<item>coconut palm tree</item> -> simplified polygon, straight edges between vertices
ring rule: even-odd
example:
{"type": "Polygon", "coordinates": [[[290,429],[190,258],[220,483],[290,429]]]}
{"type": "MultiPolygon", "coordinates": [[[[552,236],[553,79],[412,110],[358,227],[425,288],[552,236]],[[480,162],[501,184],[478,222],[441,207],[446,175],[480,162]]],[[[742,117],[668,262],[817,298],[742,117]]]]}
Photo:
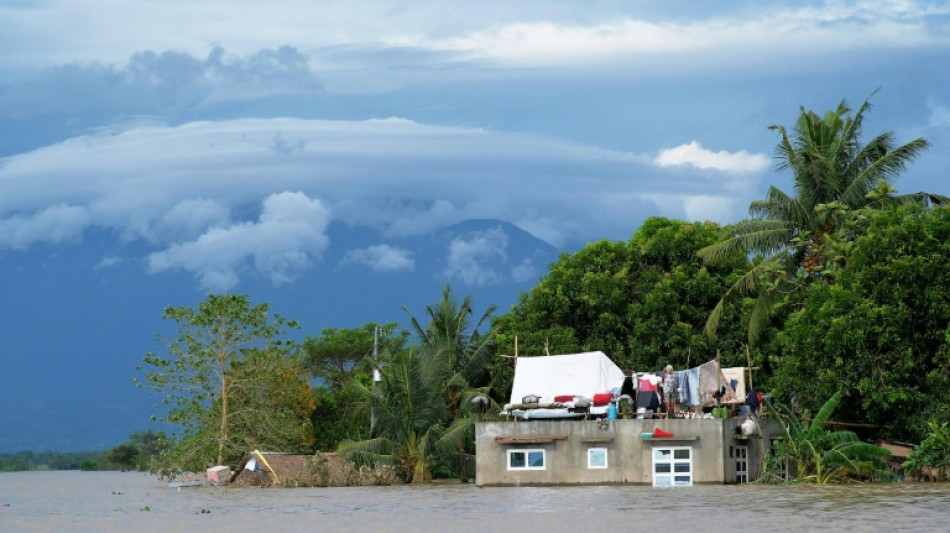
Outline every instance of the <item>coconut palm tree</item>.
{"type": "Polygon", "coordinates": [[[780,140],[776,148],[777,169],[793,171],[795,195],[791,195],[772,185],[764,199],[752,202],[750,209],[751,218],[733,225],[724,239],[699,251],[700,257],[711,263],[720,262],[738,252],[759,255],[762,259],[733,285],[710,313],[704,330],[710,335],[715,332],[727,303],[743,296],[757,296],[749,324],[749,338],[752,343],[758,338],[774,304],[786,294],[806,282],[828,276],[835,266],[837,234],[859,210],[909,202],[946,203],[948,197],[926,193],[889,197],[890,185],[929,145],[922,137],[897,147],[893,132],[884,132],[862,146],[860,140],[865,113],[871,108],[869,101],[865,101],[854,116],[843,100],[836,109],[821,116],[803,108],[791,133],[778,124],[769,127],[780,134],[780,140]]]}
{"type": "Polygon", "coordinates": [[[344,440],[338,449],[341,453],[359,462],[381,462],[394,465],[407,482],[422,483],[432,478],[431,468],[440,458],[451,458],[459,452],[457,444],[461,437],[470,433],[476,419],[476,413],[470,398],[485,394],[484,390],[469,389],[460,374],[451,370],[452,355],[443,347],[422,346],[394,354],[387,353],[383,355],[382,381],[370,387],[357,380],[350,383],[351,390],[360,398],[357,408],[365,411],[372,410],[375,416],[375,438],[357,442],[344,440]],[[451,394],[459,394],[461,416],[453,417],[447,397],[451,394]]]}
{"type": "Polygon", "coordinates": [[[780,458],[794,463],[798,471],[796,480],[824,484],[859,479],[886,479],[893,476],[884,461],[891,453],[884,448],[863,442],[852,431],[829,431],[824,428],[843,395],[840,390],[828,400],[807,424],[793,414],[787,407],[777,404],[765,404],[779,419],[784,439],[779,445],[780,458]]]}
{"type": "Polygon", "coordinates": [[[441,299],[436,303],[425,308],[429,321],[424,329],[419,322],[404,305],[403,310],[409,315],[412,325],[422,345],[432,347],[444,347],[451,358],[451,366],[453,370],[460,373],[470,383],[475,384],[483,378],[486,367],[486,360],[489,356],[494,334],[491,330],[484,334],[478,331],[489,319],[496,309],[496,305],[491,305],[479,318],[473,327],[471,322],[474,312],[470,295],[466,295],[460,305],[449,284],[442,289],[441,299]]]}
{"type": "MultiPolygon", "coordinates": [[[[467,391],[472,387],[484,384],[487,380],[488,359],[491,355],[494,337],[493,329],[484,334],[478,330],[489,320],[497,307],[491,304],[472,327],[471,321],[474,314],[471,297],[467,294],[459,304],[449,284],[443,288],[440,300],[424,309],[429,320],[424,329],[420,323],[404,306],[422,346],[430,351],[444,352],[448,359],[446,367],[456,374],[455,379],[447,383],[444,397],[452,420],[473,419],[466,412],[471,406],[466,403],[467,391]]],[[[465,481],[467,468],[463,460],[467,457],[466,444],[470,449],[473,438],[473,424],[460,426],[455,433],[459,462],[458,469],[461,481],[465,481]]]]}

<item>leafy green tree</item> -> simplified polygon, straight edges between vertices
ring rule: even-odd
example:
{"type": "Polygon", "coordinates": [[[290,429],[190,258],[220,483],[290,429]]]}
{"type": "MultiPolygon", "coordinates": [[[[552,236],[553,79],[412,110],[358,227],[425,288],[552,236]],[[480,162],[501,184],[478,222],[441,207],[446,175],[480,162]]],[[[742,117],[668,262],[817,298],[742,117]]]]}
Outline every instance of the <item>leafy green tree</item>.
{"type": "MultiPolygon", "coordinates": [[[[314,409],[310,416],[315,449],[323,451],[335,451],[343,440],[361,440],[369,435],[371,422],[369,413],[359,409],[355,406],[360,400],[350,387],[330,387],[322,386],[313,388],[314,409]]],[[[371,376],[363,373],[352,379],[365,384],[370,384],[371,376]]]]}
{"type": "MultiPolygon", "coordinates": [[[[666,364],[682,367],[704,361],[719,349],[723,351],[726,365],[737,351],[744,365],[745,354],[741,347],[742,331],[735,325],[723,328],[715,338],[706,337],[701,331],[709,309],[748,267],[744,254],[736,253],[731,259],[710,267],[695,255],[698,250],[717,241],[721,229],[714,223],[691,223],[654,217],[645,221],[628,243],[604,240],[589,244],[572,255],[563,254],[534,288],[520,296],[519,303],[494,321],[500,352],[512,355],[516,336],[521,354],[562,353],[597,350],[603,351],[624,369],[657,369],[666,364]]],[[[496,357],[491,363],[493,392],[498,400],[510,390],[512,361],[496,357]]],[[[729,306],[729,313],[742,313],[741,304],[729,306]]]]}
{"type": "MultiPolygon", "coordinates": [[[[790,195],[774,186],[770,188],[765,199],[753,202],[749,207],[752,217],[731,227],[725,239],[700,250],[699,255],[711,263],[733,257],[736,252],[759,254],[764,258],[734,283],[710,313],[706,326],[707,333],[714,333],[721,322],[726,302],[746,296],[756,297],[756,303],[749,321],[749,341],[757,343],[775,306],[781,304],[786,295],[797,290],[809,280],[825,278],[837,265],[831,258],[839,258],[832,235],[837,233],[856,209],[884,204],[879,190],[898,178],[908,165],[927,149],[928,143],[922,137],[897,147],[892,131],[881,133],[863,146],[860,140],[865,113],[871,108],[867,100],[852,117],[850,108],[843,100],[836,109],[821,116],[803,108],[791,133],[778,124],[769,127],[781,135],[776,150],[779,171],[792,170],[795,194],[790,195]]],[[[946,196],[918,193],[891,198],[896,202],[947,202],[946,196]]]]}
{"type": "Polygon", "coordinates": [[[403,350],[408,342],[409,334],[407,330],[397,330],[397,323],[391,323],[380,325],[370,322],[358,328],[324,328],[319,337],[307,337],[302,345],[306,365],[311,374],[323,382],[337,388],[341,387],[358,373],[367,373],[372,371],[370,358],[378,331],[379,352],[386,350],[394,353],[403,350]]]}
{"type": "Polygon", "coordinates": [[[109,469],[130,470],[134,470],[141,461],[141,451],[133,444],[128,442],[119,445],[105,452],[103,456],[105,467],[109,469]]]}
{"type": "Polygon", "coordinates": [[[139,450],[141,462],[137,466],[137,470],[147,470],[150,462],[159,457],[163,453],[167,451],[170,445],[169,439],[164,431],[147,430],[139,432],[133,432],[130,436],[129,442],[139,450]]]}
{"type": "Polygon", "coordinates": [[[838,392],[825,402],[809,422],[797,417],[786,407],[780,404],[765,404],[779,419],[784,438],[779,444],[779,457],[796,465],[797,481],[811,482],[823,484],[859,479],[887,479],[891,474],[884,460],[892,454],[886,449],[860,441],[854,432],[847,431],[828,431],[825,426],[841,399],[842,393],[838,392]]]}
{"type": "Polygon", "coordinates": [[[22,451],[12,454],[6,454],[0,455],[0,471],[8,472],[21,471],[28,471],[33,469],[34,463],[34,452],[30,451],[22,451]]]}
{"type": "Polygon", "coordinates": [[[380,326],[371,322],[356,328],[329,328],[322,330],[320,337],[308,337],[301,347],[308,371],[319,380],[319,385],[313,389],[314,407],[311,418],[316,448],[320,450],[334,450],[343,439],[360,440],[367,432],[370,422],[369,415],[356,413],[352,407],[356,399],[351,390],[343,385],[356,378],[368,384],[373,366],[373,346],[378,336],[378,353],[397,353],[405,350],[409,337],[409,330],[397,329],[397,323],[391,323],[380,326]]]}
{"type": "Polygon", "coordinates": [[[279,339],[287,330],[298,326],[278,315],[269,316],[267,304],[252,306],[245,295],[211,295],[195,308],[171,307],[165,309],[163,318],[179,323],[178,338],[167,341],[168,355],[149,353],[143,359],[149,370],[141,384],[164,394],[163,403],[169,406],[162,420],[181,427],[179,437],[162,459],[162,470],[195,469],[236,460],[251,448],[264,448],[303,452],[309,448],[309,417],[312,401],[302,365],[292,349],[292,343],[279,339]]]}
{"type": "Polygon", "coordinates": [[[803,407],[815,409],[815,398],[826,397],[839,388],[848,391],[840,409],[846,419],[888,426],[889,437],[920,441],[928,421],[943,419],[950,410],[950,280],[946,274],[950,269],[950,210],[911,205],[875,213],[865,235],[856,241],[850,259],[833,285],[814,284],[804,294],[800,310],[792,314],[775,340],[775,371],[773,385],[780,398],[793,394],[803,407]]]}
{"type": "MultiPolygon", "coordinates": [[[[491,353],[493,333],[478,331],[495,309],[492,305],[473,326],[471,321],[474,314],[470,296],[458,302],[449,286],[445,286],[439,301],[426,307],[428,322],[425,327],[405,309],[421,344],[409,350],[385,350],[380,359],[381,382],[374,383],[354,378],[347,386],[358,400],[356,405],[361,413],[373,413],[373,429],[371,438],[359,441],[347,440],[340,444],[340,451],[359,461],[382,461],[396,466],[408,482],[420,483],[430,480],[435,468],[443,469],[454,462],[458,464],[474,450],[474,424],[478,413],[471,401],[474,396],[487,394],[487,388],[475,388],[471,384],[479,379],[487,381],[486,362],[491,353]]],[[[466,469],[459,467],[458,471],[464,478],[466,469]]]]}
{"type": "Polygon", "coordinates": [[[95,464],[96,470],[102,457],[102,452],[66,452],[44,451],[39,452],[29,451],[22,451],[17,453],[7,454],[0,453],[0,472],[43,470],[78,470],[83,462],[88,461],[95,464]]]}

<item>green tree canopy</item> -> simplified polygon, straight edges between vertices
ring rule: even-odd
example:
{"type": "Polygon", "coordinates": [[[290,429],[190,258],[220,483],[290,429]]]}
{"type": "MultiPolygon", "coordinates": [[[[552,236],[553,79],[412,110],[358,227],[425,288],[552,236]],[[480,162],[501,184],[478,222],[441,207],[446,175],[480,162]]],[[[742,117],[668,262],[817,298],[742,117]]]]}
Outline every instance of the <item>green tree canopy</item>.
{"type": "MultiPolygon", "coordinates": [[[[898,146],[892,132],[883,132],[862,146],[861,137],[865,114],[871,107],[867,100],[852,117],[850,108],[843,100],[835,110],[820,115],[802,108],[798,120],[790,133],[781,125],[770,126],[781,135],[776,150],[778,171],[789,170],[793,172],[794,196],[772,186],[764,199],[750,204],[751,218],[730,227],[723,240],[700,250],[699,255],[711,263],[733,257],[736,252],[760,254],[764,259],[737,280],[710,313],[706,326],[707,333],[714,333],[721,321],[725,304],[733,299],[749,296],[757,297],[757,303],[750,316],[749,339],[754,343],[758,340],[773,309],[787,294],[811,279],[821,279],[838,265],[832,260],[839,257],[840,248],[831,236],[839,232],[854,211],[866,207],[884,205],[881,189],[886,189],[929,145],[922,137],[898,146]]],[[[947,197],[926,193],[892,197],[893,202],[947,202],[947,197]]]]}
{"type": "MultiPolygon", "coordinates": [[[[509,355],[514,353],[514,337],[518,338],[520,355],[540,355],[547,349],[554,354],[594,350],[603,351],[622,368],[655,369],[668,363],[680,367],[705,360],[719,348],[727,355],[741,350],[741,332],[738,327],[724,328],[715,339],[704,336],[702,331],[708,312],[732,282],[745,272],[747,262],[741,252],[715,266],[707,266],[695,255],[698,250],[717,241],[720,227],[712,223],[691,223],[656,217],[647,220],[628,242],[604,240],[592,243],[573,254],[563,254],[534,288],[520,296],[519,303],[506,314],[495,320],[499,350],[509,355]]],[[[494,393],[500,400],[510,389],[511,361],[497,357],[492,363],[494,393]]],[[[739,313],[741,308],[734,304],[728,312],[739,313]]]]}
{"type": "Polygon", "coordinates": [[[487,377],[486,364],[493,345],[493,330],[479,331],[489,320],[496,308],[494,304],[490,305],[473,324],[474,310],[471,298],[468,294],[459,303],[449,284],[443,288],[440,300],[434,304],[426,306],[425,310],[428,321],[424,329],[407,308],[403,307],[404,311],[409,315],[413,328],[422,346],[435,349],[443,349],[450,358],[449,364],[452,370],[464,377],[467,383],[477,385],[487,377]]]}
{"type": "Polygon", "coordinates": [[[464,478],[466,473],[459,463],[474,452],[474,423],[478,413],[471,399],[479,395],[487,395],[488,389],[474,386],[474,380],[487,379],[486,362],[491,352],[493,331],[478,331],[494,310],[493,305],[472,325],[473,310],[471,299],[467,296],[459,303],[449,286],[445,286],[439,301],[426,307],[428,322],[425,327],[406,309],[420,342],[418,346],[397,352],[385,351],[380,360],[381,382],[369,384],[361,380],[352,380],[347,388],[356,396],[361,413],[371,412],[374,426],[372,438],[359,441],[348,440],[341,443],[340,450],[349,456],[361,460],[388,462],[397,466],[407,480],[417,484],[431,479],[434,465],[454,462],[460,475],[464,478]]]}
{"type": "Polygon", "coordinates": [[[459,447],[459,442],[472,437],[475,419],[472,398],[487,391],[469,388],[460,374],[452,369],[452,356],[444,345],[424,345],[411,349],[383,356],[382,381],[371,386],[357,380],[350,382],[349,387],[359,400],[358,405],[364,413],[372,411],[375,423],[375,437],[359,441],[344,440],[338,450],[357,461],[375,462],[380,461],[397,466],[406,482],[421,483],[431,479],[433,467],[441,461],[450,461],[465,451],[459,447]],[[452,413],[452,398],[457,398],[458,412],[452,413]]]}
{"type": "Polygon", "coordinates": [[[794,393],[799,405],[814,408],[816,399],[842,387],[846,392],[840,411],[846,419],[888,426],[892,437],[919,441],[924,436],[927,420],[946,420],[950,411],[950,277],[950,209],[926,209],[917,205],[881,212],[872,218],[866,235],[857,241],[848,264],[842,269],[835,285],[814,284],[805,294],[801,309],[791,315],[775,341],[776,365],[774,384],[777,394],[786,397],[794,393]]]}
{"type": "Polygon", "coordinates": [[[304,359],[307,369],[324,383],[337,387],[341,387],[358,373],[362,372],[366,373],[372,371],[370,358],[378,334],[379,352],[387,351],[395,353],[405,349],[410,334],[406,329],[397,330],[397,323],[389,323],[381,325],[371,322],[356,328],[324,328],[319,337],[307,337],[302,345],[304,359]]]}
{"type": "Polygon", "coordinates": [[[160,468],[166,472],[182,469],[192,470],[236,460],[249,449],[264,448],[299,452],[309,448],[309,414],[312,409],[312,400],[301,362],[294,356],[291,343],[281,339],[282,335],[296,324],[276,314],[270,318],[267,304],[252,306],[245,295],[211,295],[195,308],[167,307],[162,316],[179,324],[178,337],[166,341],[168,355],[148,352],[139,371],[149,368],[141,384],[165,395],[162,402],[169,407],[161,419],[179,427],[176,442],[164,456],[160,468]]]}

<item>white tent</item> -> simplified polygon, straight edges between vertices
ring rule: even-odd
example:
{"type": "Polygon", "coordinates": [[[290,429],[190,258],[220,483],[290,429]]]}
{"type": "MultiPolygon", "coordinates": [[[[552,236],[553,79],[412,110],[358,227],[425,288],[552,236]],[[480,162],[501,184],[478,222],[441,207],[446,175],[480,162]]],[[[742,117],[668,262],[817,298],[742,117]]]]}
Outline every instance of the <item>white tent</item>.
{"type": "Polygon", "coordinates": [[[521,403],[523,397],[530,395],[540,396],[540,403],[549,403],[554,401],[554,397],[565,395],[593,398],[594,394],[607,392],[622,385],[624,378],[624,372],[601,351],[552,356],[518,357],[510,400],[512,404],[521,403]]]}

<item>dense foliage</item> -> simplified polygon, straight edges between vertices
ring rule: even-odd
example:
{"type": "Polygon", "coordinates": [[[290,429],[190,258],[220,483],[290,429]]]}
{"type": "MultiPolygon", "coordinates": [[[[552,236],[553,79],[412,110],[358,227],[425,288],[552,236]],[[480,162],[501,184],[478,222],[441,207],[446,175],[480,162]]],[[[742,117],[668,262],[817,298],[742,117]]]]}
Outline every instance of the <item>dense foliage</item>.
{"type": "Polygon", "coordinates": [[[852,431],[827,429],[826,424],[842,397],[838,391],[819,408],[812,418],[809,411],[801,419],[781,404],[767,405],[768,409],[779,419],[784,439],[777,443],[779,460],[794,466],[795,481],[823,484],[853,480],[876,480],[890,478],[891,474],[885,461],[892,454],[883,448],[863,442],[852,431]]]}
{"type": "Polygon", "coordinates": [[[349,387],[357,397],[363,412],[370,412],[372,423],[372,437],[361,441],[348,440],[341,443],[340,451],[349,457],[362,462],[382,462],[394,465],[406,481],[417,483],[428,481],[437,465],[454,464],[463,478],[468,472],[463,459],[473,453],[474,431],[477,410],[471,400],[488,390],[476,388],[474,380],[484,375],[484,361],[490,352],[492,335],[482,333],[477,329],[489,317],[490,309],[472,326],[473,307],[468,296],[459,304],[447,285],[438,303],[426,307],[429,322],[424,328],[413,316],[412,323],[421,341],[417,347],[395,353],[385,352],[380,360],[381,381],[368,385],[359,379],[351,381],[349,387]]]}
{"type": "Polygon", "coordinates": [[[357,328],[324,328],[318,337],[308,336],[302,344],[303,357],[307,370],[325,386],[339,388],[359,374],[371,372],[371,355],[376,343],[378,352],[387,351],[395,353],[405,349],[409,339],[409,332],[404,329],[397,329],[398,324],[392,323],[381,325],[371,322],[357,328]]]}
{"type": "Polygon", "coordinates": [[[195,308],[167,308],[163,317],[179,323],[178,338],[167,341],[168,355],[150,353],[144,358],[148,370],[142,384],[164,395],[163,403],[170,406],[161,419],[180,428],[172,444],[155,467],[166,473],[181,470],[202,470],[210,465],[236,461],[251,449],[309,450],[310,446],[309,415],[313,408],[309,385],[304,375],[303,366],[288,343],[280,338],[288,329],[296,325],[277,315],[271,318],[266,304],[252,306],[244,295],[211,295],[195,308]]]}
{"type": "MultiPolygon", "coordinates": [[[[707,266],[695,255],[698,250],[715,242],[721,234],[720,226],[712,223],[690,223],[654,217],[647,220],[629,242],[601,241],[592,243],[572,255],[563,254],[533,290],[521,295],[518,305],[494,321],[500,351],[513,355],[515,336],[520,354],[565,353],[598,350],[604,352],[624,369],[657,369],[668,363],[681,368],[688,364],[705,361],[720,348],[727,359],[739,353],[744,364],[744,333],[734,320],[714,337],[705,336],[702,330],[709,312],[732,282],[745,272],[748,263],[740,253],[714,266],[707,266]]],[[[493,364],[493,393],[500,401],[510,389],[511,361],[497,357],[493,364]]],[[[733,304],[727,312],[738,313],[741,307],[733,304]]]]}
{"type": "Polygon", "coordinates": [[[928,425],[928,435],[911,454],[903,466],[907,474],[913,478],[921,480],[938,481],[950,481],[950,423],[945,422],[941,424],[931,421],[928,425]]]}
{"type": "MultiPolygon", "coordinates": [[[[774,186],[770,187],[766,198],[750,204],[752,217],[731,227],[725,239],[701,250],[699,254],[712,264],[732,257],[736,252],[760,254],[764,258],[734,283],[708,315],[707,332],[715,332],[723,317],[724,305],[731,300],[743,296],[754,296],[758,302],[748,317],[749,341],[755,344],[763,334],[775,307],[787,295],[816,280],[830,282],[840,261],[847,259],[841,255],[841,236],[854,237],[842,231],[854,210],[882,205],[880,195],[874,195],[876,187],[886,190],[890,183],[898,178],[907,165],[928,148],[928,141],[919,138],[898,147],[892,132],[882,132],[865,145],[860,142],[865,114],[871,107],[867,100],[852,117],[850,108],[843,100],[836,109],[821,115],[803,108],[791,132],[778,124],[770,127],[781,135],[776,150],[779,170],[792,170],[795,194],[791,195],[774,186]]],[[[938,195],[918,193],[894,198],[897,202],[946,202],[948,198],[938,195]]]]}
{"type": "Polygon", "coordinates": [[[866,235],[857,240],[849,259],[833,285],[813,284],[804,295],[799,310],[792,314],[774,342],[774,386],[780,398],[795,394],[796,402],[805,408],[817,408],[816,399],[825,398],[840,388],[847,391],[840,412],[846,419],[889,426],[889,436],[916,441],[923,439],[928,420],[946,420],[950,413],[950,279],[950,210],[907,206],[878,213],[872,217],[866,235]]]}
{"type": "Polygon", "coordinates": [[[379,358],[373,356],[374,350],[379,354],[394,354],[404,352],[409,341],[409,330],[398,329],[395,323],[380,325],[370,322],[355,328],[325,328],[317,338],[308,336],[301,346],[306,367],[315,380],[313,391],[314,409],[310,415],[315,450],[334,451],[343,440],[361,440],[369,437],[371,421],[369,413],[362,412],[356,407],[360,400],[346,384],[354,379],[369,385],[373,368],[379,358]]]}

